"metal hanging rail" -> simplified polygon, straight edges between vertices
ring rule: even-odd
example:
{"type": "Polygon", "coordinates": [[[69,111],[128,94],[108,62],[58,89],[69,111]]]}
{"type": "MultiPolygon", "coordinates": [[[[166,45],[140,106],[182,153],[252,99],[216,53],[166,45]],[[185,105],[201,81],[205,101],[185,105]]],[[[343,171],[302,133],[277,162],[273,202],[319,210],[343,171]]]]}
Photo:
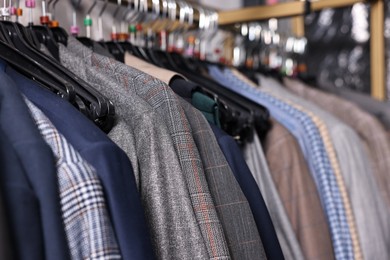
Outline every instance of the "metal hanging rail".
{"type": "MultiPolygon", "coordinates": [[[[371,96],[376,99],[381,100],[385,100],[386,96],[385,73],[385,55],[384,32],[384,0],[373,0],[369,1],[363,0],[318,0],[310,3],[310,11],[319,11],[328,8],[338,8],[351,6],[357,3],[367,3],[371,4],[371,27],[370,51],[371,87],[371,96]]],[[[237,10],[219,12],[219,25],[228,25],[256,21],[266,20],[272,18],[283,18],[306,15],[307,10],[307,3],[303,1],[297,1],[267,6],[260,6],[244,8],[237,10]]]]}
{"type": "MultiPolygon", "coordinates": [[[[199,22],[199,11],[198,13],[195,9],[194,11],[193,20],[194,24],[198,24],[199,22]]],[[[147,0],[148,4],[148,10],[151,11],[152,9],[153,4],[152,0],[147,0]]],[[[128,0],[122,0],[121,3],[121,5],[125,7],[128,6],[128,0]]],[[[108,0],[108,2],[109,2],[116,5],[118,4],[117,2],[119,1],[115,0],[108,0]]],[[[176,12],[176,16],[178,20],[180,15],[178,9],[176,12]]],[[[131,1],[130,3],[134,8],[134,1],[131,1]]],[[[160,0],[160,8],[162,4],[161,5],[162,0],[160,0]]],[[[192,2],[188,2],[188,3],[192,5],[192,2]]],[[[196,5],[194,5],[194,6],[196,10],[196,5]]],[[[101,0],[103,1],[105,0],[101,0]]],[[[161,8],[160,10],[162,10],[161,8]]]]}

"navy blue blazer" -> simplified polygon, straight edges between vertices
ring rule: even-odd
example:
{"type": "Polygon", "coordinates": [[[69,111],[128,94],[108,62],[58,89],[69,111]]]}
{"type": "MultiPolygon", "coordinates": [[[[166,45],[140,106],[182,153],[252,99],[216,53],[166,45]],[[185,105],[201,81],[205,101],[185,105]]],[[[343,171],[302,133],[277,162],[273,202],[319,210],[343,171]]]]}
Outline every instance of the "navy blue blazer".
{"type": "Polygon", "coordinates": [[[26,78],[8,66],[5,71],[17,84],[23,94],[39,108],[40,108],[58,130],[72,145],[80,154],[83,158],[95,168],[104,188],[108,208],[122,255],[124,259],[154,259],[154,253],[139,194],[136,185],[135,178],[131,164],[126,154],[114,143],[97,127],[81,113],[66,101],[39,86],[34,82],[26,78]]]}
{"type": "Polygon", "coordinates": [[[1,147],[7,149],[2,155],[3,161],[8,159],[14,163],[10,165],[7,161],[2,167],[1,176],[1,185],[5,192],[5,198],[9,214],[14,241],[17,251],[17,258],[24,259],[69,259],[69,251],[66,241],[65,233],[62,223],[57,181],[57,177],[54,157],[50,148],[42,138],[31,117],[28,109],[16,85],[4,71],[5,63],[0,63],[0,123],[2,140],[1,147]]]}
{"type": "Polygon", "coordinates": [[[264,248],[266,254],[268,259],[284,259],[284,257],[269,213],[261,193],[247,165],[240,149],[234,139],[216,126],[210,123],[210,125],[216,137],[220,147],[240,186],[250,205],[264,248]]]}
{"type": "MultiPolygon", "coordinates": [[[[0,126],[0,158],[1,172],[0,177],[1,191],[3,192],[5,216],[9,221],[9,228],[11,241],[15,247],[14,250],[14,257],[18,259],[44,259],[44,252],[42,228],[39,209],[39,201],[34,191],[30,185],[25,172],[12,145],[0,126]]],[[[1,257],[5,252],[7,244],[1,251],[1,257]]],[[[14,259],[12,258],[0,258],[3,259],[14,259]]]]}
{"type": "MultiPolygon", "coordinates": [[[[8,220],[7,213],[7,209],[4,203],[3,195],[3,191],[0,186],[0,259],[14,259],[15,252],[14,254],[15,249],[11,240],[11,235],[9,231],[9,226],[10,224],[8,220]]],[[[0,138],[0,144],[3,144],[3,139],[4,137],[4,146],[0,146],[0,165],[3,166],[10,163],[5,159],[10,159],[12,163],[18,163],[13,159],[5,154],[10,147],[9,142],[7,145],[5,142],[8,142],[2,132],[0,127],[0,134],[2,138],[0,138]]],[[[12,150],[11,152],[14,157],[15,152],[12,150]]]]}

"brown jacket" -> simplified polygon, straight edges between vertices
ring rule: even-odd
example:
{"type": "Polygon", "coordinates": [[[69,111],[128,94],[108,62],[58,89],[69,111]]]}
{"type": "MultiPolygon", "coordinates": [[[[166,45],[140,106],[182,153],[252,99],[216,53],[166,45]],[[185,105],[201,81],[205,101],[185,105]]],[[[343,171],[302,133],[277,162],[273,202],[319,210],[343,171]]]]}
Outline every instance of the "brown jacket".
{"type": "Polygon", "coordinates": [[[320,201],[316,187],[302,153],[298,144],[294,137],[281,125],[273,120],[273,128],[268,134],[264,144],[265,153],[273,179],[290,221],[306,259],[334,259],[334,255],[332,245],[329,229],[320,201]]]}

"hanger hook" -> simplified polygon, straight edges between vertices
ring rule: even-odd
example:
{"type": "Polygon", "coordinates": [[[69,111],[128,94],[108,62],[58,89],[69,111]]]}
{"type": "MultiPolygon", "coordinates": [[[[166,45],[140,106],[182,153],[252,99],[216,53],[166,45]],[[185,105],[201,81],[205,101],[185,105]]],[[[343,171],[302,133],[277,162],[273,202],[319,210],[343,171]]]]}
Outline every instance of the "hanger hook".
{"type": "Polygon", "coordinates": [[[125,12],[125,20],[129,23],[134,23],[136,21],[138,16],[139,16],[139,12],[137,11],[139,4],[138,0],[132,0],[133,5],[134,3],[134,8],[132,11],[130,0],[128,0],[128,6],[126,11],[125,12]]]}
{"type": "Polygon", "coordinates": [[[76,9],[78,9],[80,5],[81,1],[82,0],[78,0],[76,3],[76,0],[72,0],[72,8],[73,6],[72,15],[73,19],[72,24],[70,28],[71,34],[74,36],[78,36],[80,30],[78,26],[77,25],[77,16],[76,9]]]}
{"type": "Polygon", "coordinates": [[[53,20],[54,18],[55,9],[57,2],[60,0],[49,0],[47,4],[48,8],[52,14],[53,16],[53,20]]]}
{"type": "Polygon", "coordinates": [[[187,29],[189,24],[190,24],[190,11],[189,4],[184,1],[180,1],[178,2],[179,8],[179,19],[181,26],[179,32],[180,32],[184,33],[187,29]]]}
{"type": "Polygon", "coordinates": [[[100,18],[105,10],[107,6],[108,2],[108,0],[105,0],[102,8],[99,13],[98,17],[100,18]]]}
{"type": "Polygon", "coordinates": [[[187,14],[186,6],[184,2],[183,1],[179,1],[178,3],[179,9],[179,20],[180,24],[184,24],[185,22],[185,21],[187,14]]]}
{"type": "Polygon", "coordinates": [[[160,12],[160,0],[152,0],[152,10],[155,14],[157,19],[158,16],[159,18],[160,12]]]}
{"type": "Polygon", "coordinates": [[[188,21],[190,26],[192,26],[194,22],[194,8],[191,4],[186,2],[188,9],[188,21]]]}
{"type": "Polygon", "coordinates": [[[215,30],[218,30],[219,26],[219,13],[216,11],[214,11],[213,18],[214,16],[215,30]]]}
{"type": "Polygon", "coordinates": [[[162,18],[167,18],[168,16],[168,1],[166,0],[162,0],[162,15],[161,13],[162,18]]]}
{"type": "Polygon", "coordinates": [[[86,31],[86,36],[87,38],[91,38],[91,32],[92,22],[93,24],[92,19],[90,15],[93,9],[96,5],[97,4],[97,0],[95,0],[93,4],[91,6],[87,11],[86,15],[84,19],[84,24],[86,31]]]}
{"type": "Polygon", "coordinates": [[[80,5],[81,1],[82,0],[72,0],[71,2],[74,9],[78,9],[80,5]]]}
{"type": "Polygon", "coordinates": [[[106,8],[108,3],[108,0],[105,0],[105,1],[102,8],[99,13],[98,16],[98,25],[99,37],[99,41],[103,41],[104,39],[103,30],[103,26],[102,15],[106,8]]]}
{"type": "Polygon", "coordinates": [[[112,32],[111,36],[113,40],[117,40],[118,38],[117,32],[116,19],[117,16],[121,7],[122,2],[121,0],[117,0],[117,7],[116,7],[114,12],[113,15],[112,32]]]}
{"type": "MultiPolygon", "coordinates": [[[[7,0],[4,0],[3,3],[2,7],[1,8],[1,12],[0,17],[5,21],[7,21],[11,15],[11,10],[7,4],[7,0]]],[[[11,0],[8,2],[11,3],[11,0]]]]}
{"type": "Polygon", "coordinates": [[[90,15],[92,11],[96,5],[97,4],[97,0],[94,0],[94,2],[91,6],[87,11],[87,15],[90,15]]]}
{"type": "Polygon", "coordinates": [[[121,20],[123,21],[124,19],[125,21],[128,14],[131,10],[131,4],[130,0],[128,0],[127,3],[127,5],[125,11],[124,10],[121,20]]]}
{"type": "Polygon", "coordinates": [[[171,0],[171,2],[170,0],[168,6],[170,10],[170,19],[173,21],[177,20],[176,19],[176,14],[177,4],[175,0],[171,0]]]}
{"type": "Polygon", "coordinates": [[[126,28],[126,18],[128,14],[131,10],[131,4],[130,0],[128,0],[127,3],[127,5],[120,19],[120,33],[123,35],[127,34],[128,28],[126,28]]]}
{"type": "Polygon", "coordinates": [[[199,29],[203,31],[203,30],[205,27],[205,12],[203,8],[199,6],[197,7],[199,14],[199,26],[198,24],[199,29]]]}
{"type": "Polygon", "coordinates": [[[138,5],[139,3],[138,7],[138,11],[140,15],[139,17],[140,17],[138,21],[138,23],[142,23],[146,21],[147,13],[148,9],[147,0],[139,0],[138,5]]]}
{"type": "Polygon", "coordinates": [[[113,15],[114,19],[116,18],[117,14],[118,14],[121,7],[122,0],[121,2],[121,0],[117,0],[117,6],[115,10],[113,15]]]}
{"type": "Polygon", "coordinates": [[[141,0],[141,5],[140,6],[143,12],[147,13],[148,11],[148,1],[146,0],[141,0]]]}

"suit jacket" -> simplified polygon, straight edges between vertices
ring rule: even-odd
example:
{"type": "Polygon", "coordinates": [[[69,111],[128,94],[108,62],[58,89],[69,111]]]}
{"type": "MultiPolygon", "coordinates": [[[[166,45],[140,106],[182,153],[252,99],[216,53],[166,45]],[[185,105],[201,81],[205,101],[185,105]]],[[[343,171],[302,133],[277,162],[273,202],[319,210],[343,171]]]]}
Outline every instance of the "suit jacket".
{"type": "Polygon", "coordinates": [[[137,95],[149,104],[167,125],[171,137],[184,175],[195,215],[208,251],[210,258],[225,258],[229,256],[226,244],[226,240],[214,206],[204,173],[200,156],[193,139],[190,126],[182,108],[173,92],[166,84],[159,80],[136,69],[129,67],[124,64],[90,52],[78,43],[69,43],[68,47],[76,54],[84,58],[88,65],[94,67],[119,84],[123,85],[127,89],[133,94],[137,95]]]}
{"type": "MultiPolygon", "coordinates": [[[[10,222],[9,222],[7,214],[9,210],[6,206],[3,194],[4,191],[1,187],[0,192],[0,259],[14,259],[15,249],[11,239],[10,226],[9,227],[10,222]]],[[[0,165],[2,165],[2,170],[9,170],[7,169],[18,163],[15,159],[16,159],[15,152],[9,145],[9,141],[4,138],[3,133],[0,127],[0,141],[2,145],[0,145],[0,165]],[[7,155],[8,153],[12,154],[12,157],[7,155]],[[12,149],[6,149],[10,147],[12,149]]],[[[19,165],[14,167],[19,170],[19,165]]],[[[15,204],[20,208],[21,204],[15,204]]],[[[40,227],[40,225],[37,226],[40,227]]]]}
{"type": "Polygon", "coordinates": [[[316,187],[305,160],[298,144],[295,139],[285,128],[275,121],[273,121],[273,127],[268,134],[264,144],[264,150],[271,174],[289,219],[303,252],[305,259],[334,259],[334,255],[332,245],[328,224],[323,211],[316,187]]]}
{"type": "Polygon", "coordinates": [[[215,137],[207,121],[200,112],[193,107],[186,100],[181,100],[181,106],[183,107],[192,129],[195,142],[199,150],[204,166],[206,176],[215,205],[225,233],[231,255],[233,259],[266,259],[264,249],[258,232],[256,226],[249,204],[243,193],[219,147],[215,137]]]}
{"type": "Polygon", "coordinates": [[[10,150],[10,154],[3,154],[2,158],[8,158],[14,165],[9,165],[7,160],[1,172],[1,184],[4,191],[6,207],[9,212],[10,227],[13,237],[13,241],[17,250],[15,255],[19,259],[69,259],[69,251],[66,241],[65,231],[62,223],[54,158],[51,150],[41,137],[17,88],[10,78],[4,72],[5,63],[0,63],[0,100],[0,125],[3,133],[1,135],[7,142],[1,142],[3,149],[6,144],[10,150]]]}
{"type": "Polygon", "coordinates": [[[54,154],[56,161],[57,175],[59,186],[59,191],[63,221],[72,259],[90,259],[104,257],[115,259],[121,258],[120,252],[108,213],[102,186],[94,168],[88,164],[57,130],[41,111],[37,108],[29,101],[25,99],[26,103],[37,126],[46,143],[50,146],[54,154]]]}
{"type": "Polygon", "coordinates": [[[262,195],[256,182],[246,163],[242,153],[238,145],[234,139],[216,126],[212,124],[210,124],[212,130],[217,139],[219,145],[232,171],[242,190],[250,205],[266,254],[268,259],[282,259],[284,258],[271,217],[262,195]]]}
{"type": "Polygon", "coordinates": [[[8,66],[6,69],[7,74],[16,82],[19,88],[26,97],[42,110],[58,130],[80,154],[86,161],[94,167],[102,183],[107,201],[108,209],[112,218],[112,222],[121,252],[124,259],[153,259],[154,256],[150,238],[149,230],[147,226],[140,198],[135,181],[133,170],[127,155],[116,145],[98,128],[82,114],[69,103],[50,92],[37,85],[34,81],[30,81],[8,66]]]}
{"type": "MultiPolygon", "coordinates": [[[[45,259],[45,248],[39,209],[39,202],[32,187],[28,184],[28,180],[25,171],[19,161],[18,155],[10,142],[1,128],[0,131],[0,162],[2,166],[1,177],[1,188],[4,195],[5,216],[9,221],[9,234],[14,250],[14,257],[20,259],[45,259]]],[[[2,251],[7,255],[7,249],[13,250],[7,247],[8,240],[2,241],[2,251]]],[[[3,229],[1,229],[2,235],[6,239],[7,234],[3,234],[3,229]]],[[[13,259],[11,258],[1,258],[4,259],[13,259]]]]}
{"type": "MultiPolygon", "coordinates": [[[[109,134],[110,138],[126,152],[129,157],[134,168],[136,179],[150,230],[156,256],[160,259],[185,259],[189,258],[208,259],[208,252],[195,216],[187,186],[173,143],[166,125],[156,113],[151,106],[129,90],[128,85],[119,84],[103,73],[104,69],[99,70],[83,62],[79,55],[75,55],[60,44],[60,58],[63,65],[91,84],[97,90],[109,98],[114,102],[117,116],[116,124],[109,134]]],[[[136,78],[128,79],[131,84],[135,84],[133,80],[142,86],[147,81],[140,73],[136,78]]],[[[121,75],[113,73],[114,77],[121,77],[121,75]]]]}
{"type": "Polygon", "coordinates": [[[369,95],[357,92],[350,89],[330,87],[324,88],[331,93],[333,93],[357,105],[362,109],[366,111],[376,117],[385,127],[388,131],[390,128],[390,107],[389,103],[376,100],[369,96],[369,95]]]}
{"type": "Polygon", "coordinates": [[[355,130],[368,149],[368,155],[370,156],[372,163],[374,176],[380,189],[382,195],[389,207],[390,205],[390,179],[388,175],[390,171],[390,141],[385,130],[378,120],[352,103],[336,96],[311,88],[299,82],[286,79],[285,81],[286,87],[296,94],[310,101],[311,101],[338,118],[355,130]]]}
{"type": "Polygon", "coordinates": [[[303,253],[293,229],[290,221],[283,206],[283,204],[279,195],[267,164],[263,150],[258,136],[255,133],[253,142],[248,143],[242,148],[243,150],[244,157],[253,176],[263,196],[273,222],[282,251],[286,259],[305,259],[303,253]]]}

